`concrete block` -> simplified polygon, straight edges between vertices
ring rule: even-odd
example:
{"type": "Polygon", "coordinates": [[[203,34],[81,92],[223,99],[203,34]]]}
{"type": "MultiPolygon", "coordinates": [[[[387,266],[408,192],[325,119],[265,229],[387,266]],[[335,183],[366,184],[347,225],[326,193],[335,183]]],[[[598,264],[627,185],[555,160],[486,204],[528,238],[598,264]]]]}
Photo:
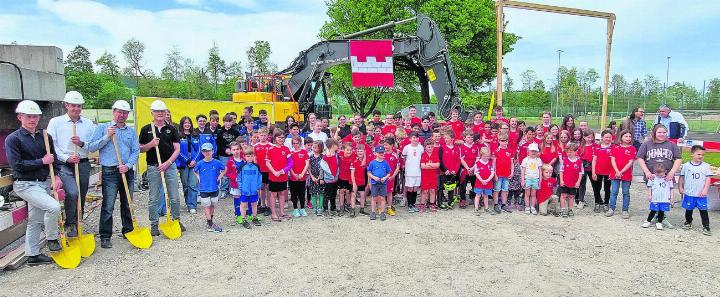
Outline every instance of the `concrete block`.
{"type": "Polygon", "coordinates": [[[0,44],[0,60],[12,62],[16,64],[21,68],[43,72],[59,74],[64,74],[63,53],[60,48],[52,46],[9,45],[4,45],[0,44]]]}

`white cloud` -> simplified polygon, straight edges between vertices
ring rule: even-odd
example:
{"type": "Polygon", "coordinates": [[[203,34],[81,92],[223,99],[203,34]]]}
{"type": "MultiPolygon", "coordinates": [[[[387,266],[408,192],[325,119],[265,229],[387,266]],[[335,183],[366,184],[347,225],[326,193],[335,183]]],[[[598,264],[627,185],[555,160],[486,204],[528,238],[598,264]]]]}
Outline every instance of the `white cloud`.
{"type": "Polygon", "coordinates": [[[203,0],[174,0],[175,2],[179,4],[195,6],[199,6],[202,4],[203,0]]]}

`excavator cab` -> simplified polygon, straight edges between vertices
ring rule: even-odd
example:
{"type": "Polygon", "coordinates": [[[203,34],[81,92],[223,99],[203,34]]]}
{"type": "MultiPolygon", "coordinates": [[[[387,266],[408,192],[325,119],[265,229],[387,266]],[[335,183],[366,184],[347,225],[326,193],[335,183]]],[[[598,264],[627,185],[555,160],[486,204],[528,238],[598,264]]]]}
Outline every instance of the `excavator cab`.
{"type": "Polygon", "coordinates": [[[238,103],[245,105],[257,106],[255,110],[266,109],[273,109],[268,111],[271,122],[284,122],[287,116],[293,116],[297,121],[302,121],[303,118],[298,109],[298,104],[292,96],[292,93],[287,84],[288,77],[281,75],[260,75],[248,77],[244,80],[239,80],[236,82],[235,91],[232,96],[232,101],[238,103]]]}

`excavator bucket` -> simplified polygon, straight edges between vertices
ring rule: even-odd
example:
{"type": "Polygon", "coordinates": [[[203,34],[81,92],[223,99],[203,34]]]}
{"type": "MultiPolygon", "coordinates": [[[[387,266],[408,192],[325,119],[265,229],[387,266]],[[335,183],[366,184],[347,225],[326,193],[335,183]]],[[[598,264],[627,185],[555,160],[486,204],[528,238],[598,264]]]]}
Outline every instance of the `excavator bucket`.
{"type": "Polygon", "coordinates": [[[181,228],[178,220],[174,220],[168,219],[164,223],[160,223],[159,226],[160,231],[169,239],[173,240],[179,238],[182,234],[181,228]]]}
{"type": "Polygon", "coordinates": [[[73,246],[79,247],[82,258],[86,258],[92,255],[95,251],[96,245],[94,234],[83,234],[81,226],[78,229],[78,237],[74,238],[69,238],[68,240],[70,245],[73,246]]]}
{"type": "Polygon", "coordinates": [[[124,234],[127,240],[134,246],[141,249],[147,249],[152,245],[153,241],[149,228],[145,227],[140,227],[136,224],[133,224],[133,231],[124,234]]]}
{"type": "Polygon", "coordinates": [[[66,269],[73,269],[77,267],[80,263],[81,259],[81,251],[79,246],[75,245],[69,246],[67,241],[63,237],[61,240],[62,250],[55,252],[50,252],[50,256],[56,263],[59,267],[66,269]]]}

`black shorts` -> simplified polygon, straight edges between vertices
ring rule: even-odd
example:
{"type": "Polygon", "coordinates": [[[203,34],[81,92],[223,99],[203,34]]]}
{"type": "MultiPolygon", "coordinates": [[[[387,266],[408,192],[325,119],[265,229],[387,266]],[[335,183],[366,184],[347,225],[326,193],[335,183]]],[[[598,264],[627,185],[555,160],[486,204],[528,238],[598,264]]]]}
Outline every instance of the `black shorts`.
{"type": "Polygon", "coordinates": [[[339,179],[337,183],[337,188],[340,190],[347,190],[352,191],[352,186],[350,182],[351,181],[339,179]]]}
{"type": "Polygon", "coordinates": [[[261,172],[262,178],[262,183],[264,184],[268,184],[269,182],[269,172],[261,172]]]}
{"type": "Polygon", "coordinates": [[[287,190],[287,183],[286,181],[280,182],[270,181],[269,183],[268,190],[271,192],[281,192],[287,190]]]}
{"type": "Polygon", "coordinates": [[[365,191],[366,187],[366,185],[358,185],[357,187],[357,191],[360,192],[361,192],[365,191]]]}
{"type": "Polygon", "coordinates": [[[573,196],[577,195],[578,189],[565,186],[561,186],[558,191],[562,194],[573,195],[573,196]]]}

